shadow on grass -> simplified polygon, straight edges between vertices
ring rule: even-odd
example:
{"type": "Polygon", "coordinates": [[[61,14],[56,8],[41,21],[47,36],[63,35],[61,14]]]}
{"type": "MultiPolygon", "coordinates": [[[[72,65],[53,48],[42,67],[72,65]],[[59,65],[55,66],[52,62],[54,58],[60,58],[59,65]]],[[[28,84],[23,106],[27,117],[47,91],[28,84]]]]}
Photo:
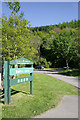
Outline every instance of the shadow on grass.
{"type": "Polygon", "coordinates": [[[30,94],[27,92],[19,91],[12,89],[11,90],[11,95],[12,95],[22,92],[20,93],[26,94],[30,94]]]}
{"type": "MultiPolygon", "coordinates": [[[[3,103],[4,105],[4,88],[2,91],[0,88],[0,103],[3,103]]],[[[26,94],[28,95],[29,93],[21,91],[16,91],[18,90],[11,89],[11,96],[21,92],[21,93],[26,94]]]]}
{"type": "Polygon", "coordinates": [[[3,101],[4,97],[4,90],[0,89],[0,103],[3,103],[4,105],[4,99],[3,101]]]}

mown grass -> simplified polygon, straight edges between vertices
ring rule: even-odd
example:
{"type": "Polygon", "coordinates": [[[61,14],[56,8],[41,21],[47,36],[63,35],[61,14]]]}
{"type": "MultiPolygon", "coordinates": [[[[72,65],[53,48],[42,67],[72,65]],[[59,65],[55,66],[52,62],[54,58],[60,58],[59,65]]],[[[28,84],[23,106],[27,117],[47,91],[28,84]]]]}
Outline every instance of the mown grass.
{"type": "Polygon", "coordinates": [[[59,73],[64,75],[73,76],[79,78],[80,78],[80,70],[78,69],[72,69],[68,70],[60,71],[59,73]]]}
{"type": "Polygon", "coordinates": [[[59,104],[64,94],[65,95],[78,95],[78,93],[73,86],[69,84],[59,80],[47,75],[43,74],[40,74],[36,73],[38,74],[33,74],[34,77],[33,82],[33,95],[30,95],[30,88],[29,90],[30,86],[28,81],[28,83],[25,83],[14,86],[11,87],[13,92],[13,95],[11,95],[11,104],[9,105],[4,105],[3,103],[2,108],[2,117],[5,118],[31,118],[42,113],[47,110],[55,107],[59,104]],[[14,93],[15,91],[15,95],[14,93]]]}

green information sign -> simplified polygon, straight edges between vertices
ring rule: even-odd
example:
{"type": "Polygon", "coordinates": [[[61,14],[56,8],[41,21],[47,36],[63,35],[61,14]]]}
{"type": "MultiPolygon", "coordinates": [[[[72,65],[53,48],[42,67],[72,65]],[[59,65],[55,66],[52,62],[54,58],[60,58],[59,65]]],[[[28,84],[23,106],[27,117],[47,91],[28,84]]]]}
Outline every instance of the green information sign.
{"type": "Polygon", "coordinates": [[[33,68],[11,68],[10,71],[10,75],[15,75],[28,73],[32,73],[33,72],[33,68]]]}
{"type": "Polygon", "coordinates": [[[15,79],[11,79],[10,82],[10,86],[12,86],[17,84],[26,83],[24,82],[32,81],[33,80],[33,76],[27,76],[29,77],[24,77],[15,79]]]}
{"type": "Polygon", "coordinates": [[[10,64],[14,64],[12,65],[19,64],[29,64],[27,65],[31,64],[29,65],[33,64],[33,62],[25,58],[22,58],[18,59],[10,61],[10,64]]]}
{"type": "Polygon", "coordinates": [[[3,66],[4,70],[3,72],[4,78],[4,90],[5,100],[5,104],[9,104],[11,101],[11,87],[10,89],[11,86],[23,83],[31,81],[30,82],[30,94],[32,94],[33,86],[32,88],[33,84],[33,62],[25,58],[21,58],[19,59],[18,59],[10,61],[4,61],[4,68],[3,66]],[[30,73],[30,76],[19,78],[11,79],[12,74],[13,75],[26,74],[26,73],[30,73]],[[31,67],[23,68],[11,68],[11,65],[19,65],[20,64],[25,64],[30,66],[31,67]]]}

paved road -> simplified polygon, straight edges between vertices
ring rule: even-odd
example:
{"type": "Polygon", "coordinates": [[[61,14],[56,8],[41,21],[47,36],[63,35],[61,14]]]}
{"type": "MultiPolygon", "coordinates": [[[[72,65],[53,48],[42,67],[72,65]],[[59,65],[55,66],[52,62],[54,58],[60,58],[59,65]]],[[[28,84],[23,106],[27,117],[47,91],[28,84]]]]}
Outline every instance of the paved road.
{"type": "Polygon", "coordinates": [[[62,100],[61,102],[57,107],[47,111],[42,114],[35,117],[36,118],[78,118],[78,96],[70,95],[65,95],[62,100]]]}
{"type": "Polygon", "coordinates": [[[63,81],[73,85],[74,86],[80,88],[80,79],[73,77],[59,74],[58,71],[47,69],[45,70],[34,71],[34,73],[40,73],[47,74],[48,75],[56,78],[63,81]]]}

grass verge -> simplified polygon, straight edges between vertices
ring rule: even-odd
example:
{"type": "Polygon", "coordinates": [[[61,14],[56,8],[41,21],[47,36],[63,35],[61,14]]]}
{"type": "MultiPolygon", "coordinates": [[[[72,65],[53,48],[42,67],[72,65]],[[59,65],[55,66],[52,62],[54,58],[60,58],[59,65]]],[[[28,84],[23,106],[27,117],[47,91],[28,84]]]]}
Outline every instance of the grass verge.
{"type": "Polygon", "coordinates": [[[31,118],[42,113],[47,110],[53,108],[57,106],[61,100],[64,94],[65,95],[78,95],[78,93],[73,86],[69,84],[59,80],[47,75],[43,74],[33,74],[34,77],[33,82],[33,95],[30,95],[30,91],[29,86],[30,88],[29,82],[27,83],[25,83],[10,87],[12,88],[11,103],[10,105],[4,105],[3,103],[2,108],[2,117],[5,118],[31,118]]]}

